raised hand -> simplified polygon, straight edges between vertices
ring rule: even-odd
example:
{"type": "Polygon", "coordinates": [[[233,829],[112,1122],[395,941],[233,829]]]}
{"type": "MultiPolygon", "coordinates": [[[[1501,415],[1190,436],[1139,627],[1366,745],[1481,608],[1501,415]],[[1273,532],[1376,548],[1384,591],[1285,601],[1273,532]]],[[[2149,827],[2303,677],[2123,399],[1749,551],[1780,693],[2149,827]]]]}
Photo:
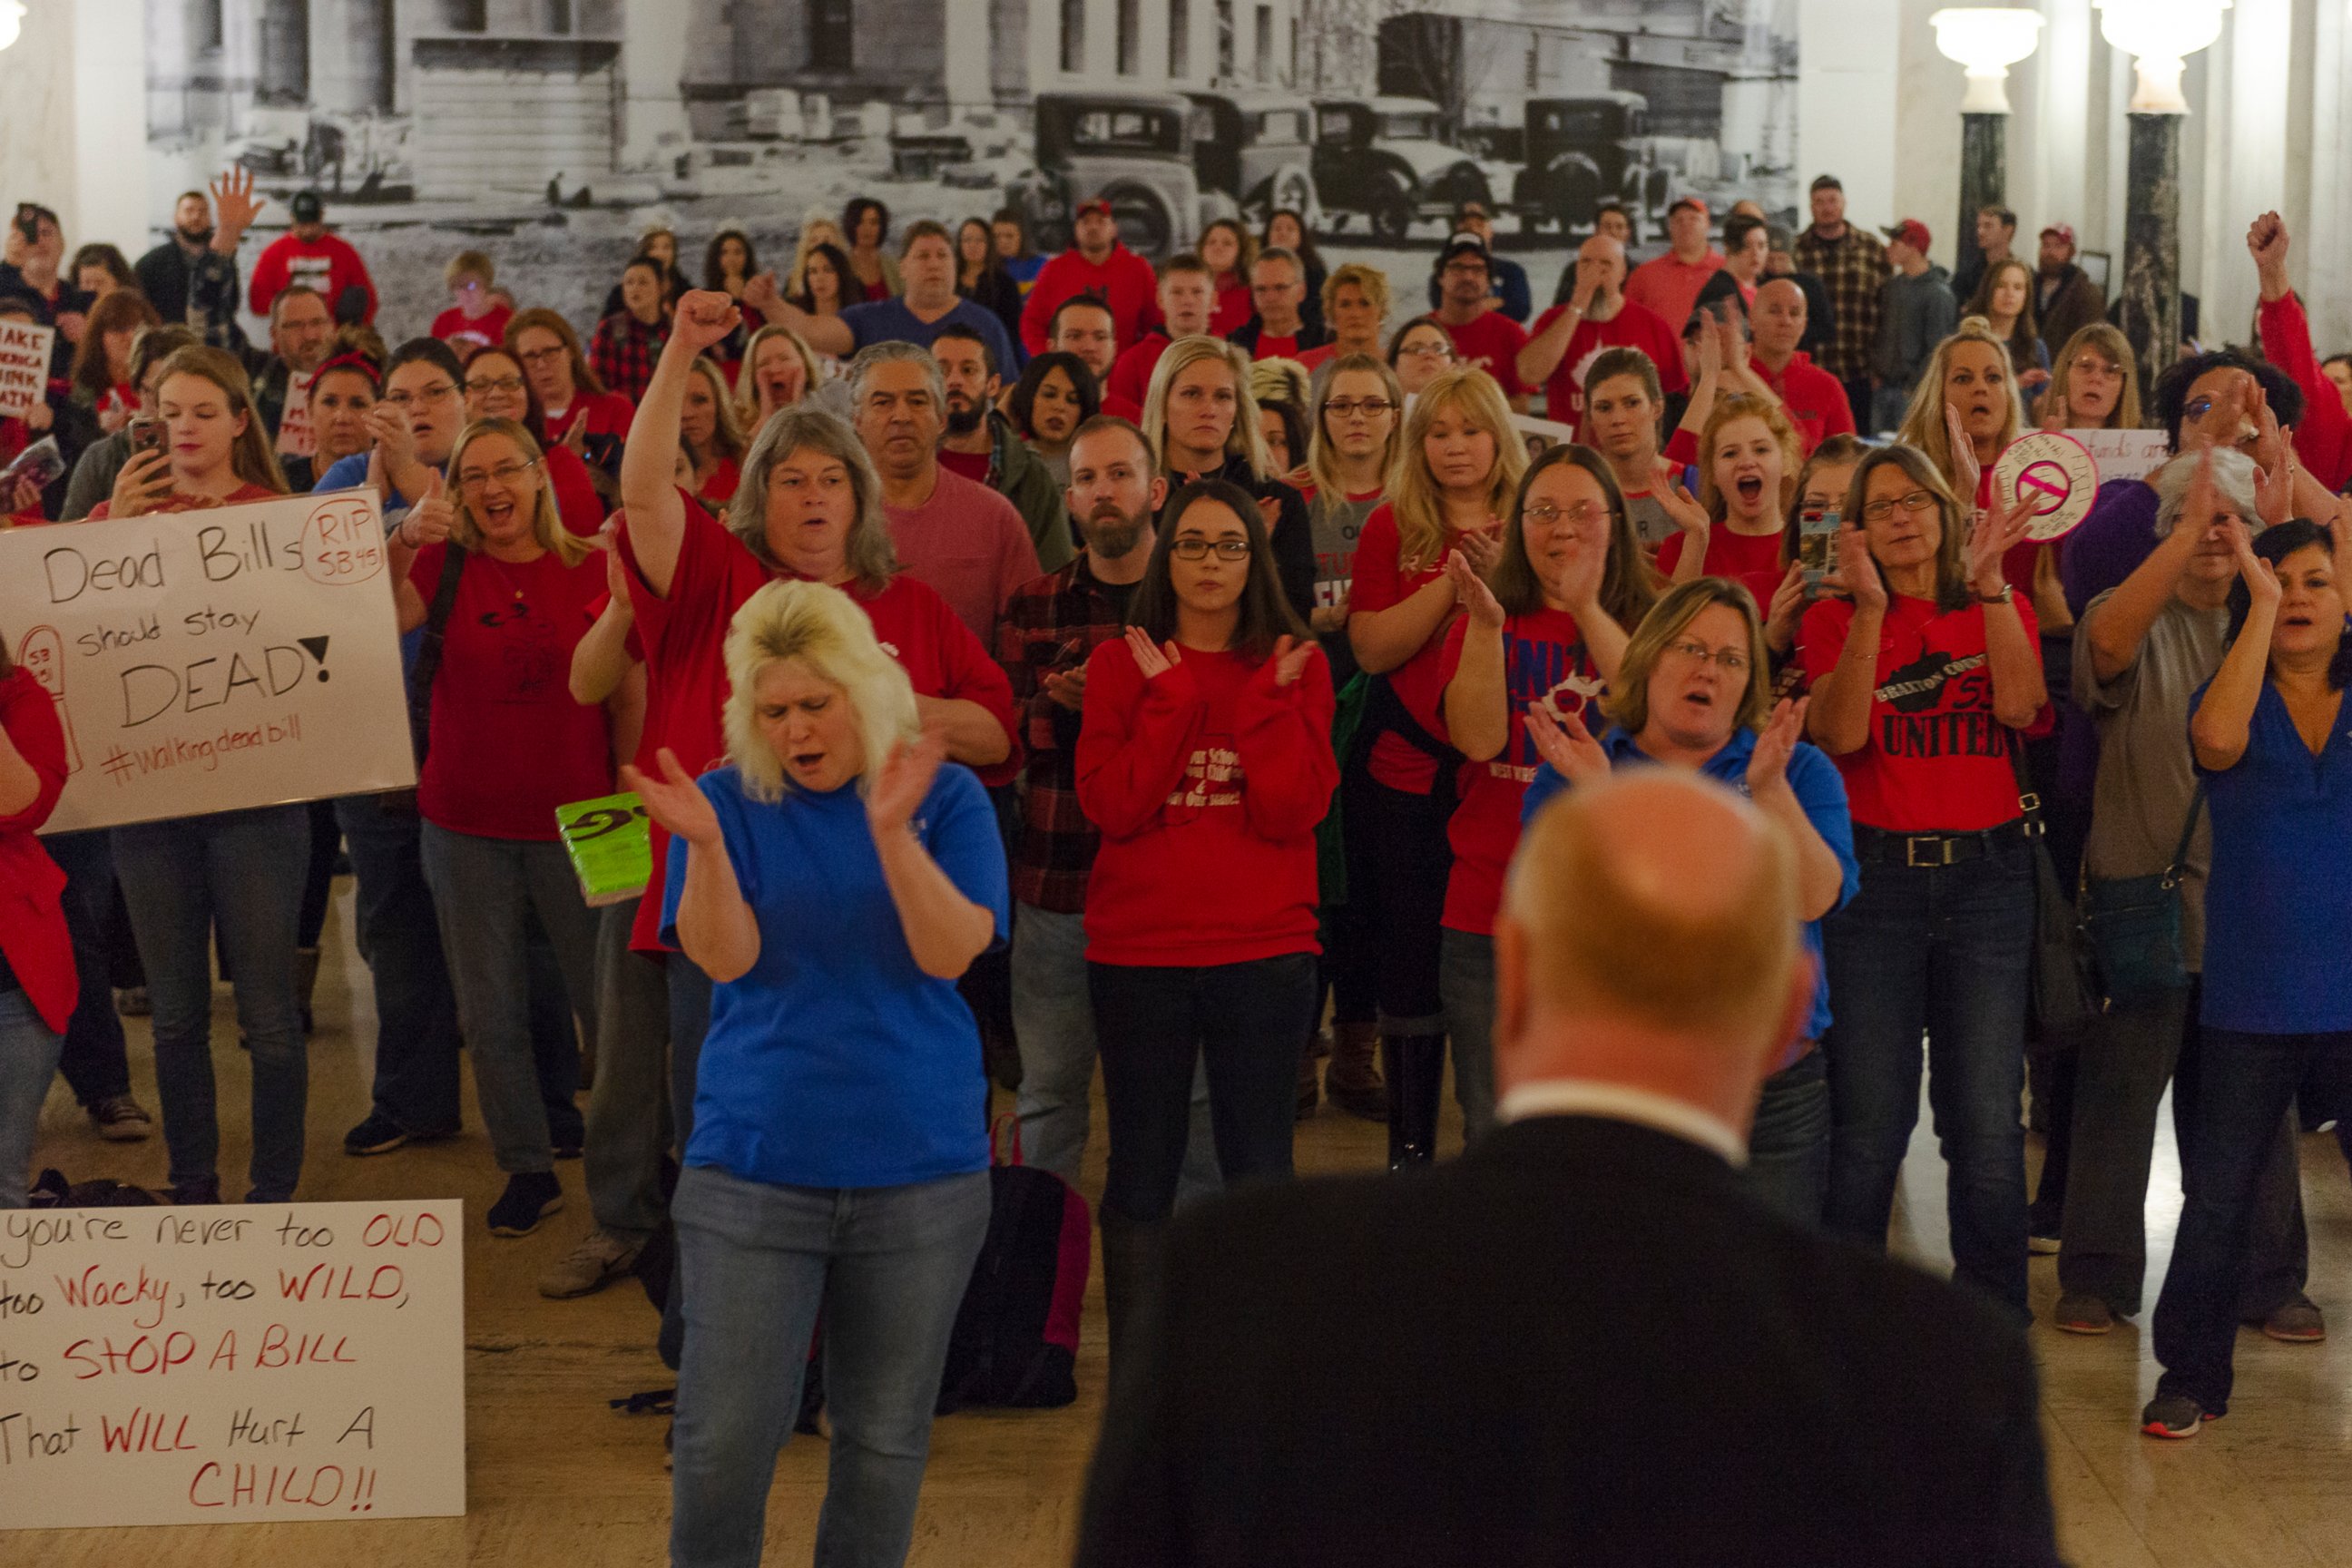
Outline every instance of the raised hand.
{"type": "Polygon", "coordinates": [[[1794,700],[1783,699],[1778,702],[1756,742],[1745,776],[1750,796],[1786,784],[1786,770],[1796,744],[1803,738],[1805,716],[1810,698],[1794,700]]]}
{"type": "Polygon", "coordinates": [[[425,495],[408,511],[400,527],[403,542],[416,549],[448,540],[454,524],[455,509],[445,494],[443,476],[436,469],[431,474],[425,495]]]}
{"type": "Polygon", "coordinates": [[[1699,381],[1706,382],[1720,378],[1726,367],[1722,340],[1713,322],[1703,325],[1698,334],[1696,344],[1699,381]]]}
{"type": "Polygon", "coordinates": [[[2005,581],[2001,569],[2002,558],[2010,549],[2025,541],[2034,515],[2034,499],[2025,496],[2002,511],[1980,510],[1974,512],[1967,542],[1967,563],[1970,586],[1981,596],[1999,593],[2005,581]]]}
{"type": "Polygon", "coordinates": [[[1653,489],[1652,495],[1679,530],[1692,537],[1685,542],[1685,549],[1703,548],[1713,523],[1708,513],[1686,487],[1677,469],[1669,473],[1662,483],[1653,489]]]}
{"type": "Polygon", "coordinates": [[[1274,681],[1277,689],[1289,687],[1299,679],[1309,659],[1318,650],[1314,639],[1285,635],[1277,638],[1270,659],[1274,671],[1274,681]]]}
{"type": "Polygon", "coordinates": [[[1612,771],[1608,754],[1591,734],[1578,714],[1570,713],[1559,720],[1541,704],[1531,704],[1526,711],[1523,722],[1538,754],[1572,784],[1587,784],[1607,777],[1612,771]]]}
{"type": "Polygon", "coordinates": [[[1836,583],[1853,598],[1859,611],[1885,612],[1890,601],[1882,574],[1869,550],[1865,533],[1849,519],[1842,523],[1837,539],[1836,583]]]}
{"type": "Polygon", "coordinates": [[[1792,647],[1802,616],[1810,602],[1802,567],[1792,562],[1773,593],[1764,628],[1767,643],[1776,653],[1786,653],[1792,647]]]}
{"type": "Polygon", "coordinates": [[[619,775],[624,787],[639,795],[653,819],[675,837],[706,847],[719,847],[724,839],[714,808],[668,747],[658,750],[656,759],[662,776],[656,779],[630,764],[623,764],[619,775]]]}
{"type": "Polygon", "coordinates": [[[947,752],[944,735],[928,730],[915,742],[899,742],[869,781],[866,803],[869,826],[877,840],[906,828],[928,795],[947,752]]]}
{"type": "Polygon", "coordinates": [[[1577,278],[1570,302],[1571,310],[1580,316],[1586,315],[1601,289],[1601,269],[1597,267],[1588,268],[1580,259],[1577,264],[1577,278]]]}
{"type": "Polygon", "coordinates": [[[1127,645],[1139,670],[1148,681],[1175,668],[1181,661],[1181,654],[1177,645],[1171,640],[1163,645],[1155,645],[1147,632],[1138,626],[1129,626],[1125,632],[1127,645]]]}
{"type": "Polygon", "coordinates": [[[415,436],[404,409],[399,405],[387,401],[378,401],[370,410],[366,417],[366,425],[383,460],[383,468],[389,473],[417,460],[415,436]]]}
{"type": "Polygon", "coordinates": [[[215,214],[215,227],[212,248],[219,254],[233,254],[242,237],[267,205],[267,198],[256,195],[254,174],[248,170],[233,168],[226,171],[209,186],[215,214]]]}
{"type": "Polygon", "coordinates": [[[173,483],[168,453],[156,450],[135,451],[119,472],[109,500],[109,516],[118,518],[133,517],[148,513],[172,495],[173,483]]]}
{"type": "Polygon", "coordinates": [[[1964,504],[1971,504],[1980,481],[1981,465],[1977,456],[1972,439],[1967,435],[1962,417],[1957,406],[1948,403],[1946,406],[1946,421],[1954,472],[1953,477],[1955,488],[1964,504]]]}
{"type": "Polygon", "coordinates": [[[2283,269],[2286,264],[2290,237],[2281,214],[2273,210],[2263,213],[2252,220],[2246,236],[2246,246],[2258,269],[2267,272],[2273,268],[2283,269]]]}
{"type": "Polygon", "coordinates": [[[719,344],[730,334],[742,318],[734,300],[722,290],[688,290],[680,298],[674,315],[672,339],[683,341],[691,352],[698,353],[719,344]]]}
{"type": "Polygon", "coordinates": [[[2254,554],[2252,549],[2252,534],[2241,519],[2230,518],[2221,523],[2225,537],[2229,540],[2241,578],[2246,584],[2253,608],[2274,611],[2284,594],[2273,564],[2254,554]]]}
{"type": "Polygon", "coordinates": [[[1457,604],[1469,616],[1474,626],[1486,630],[1500,630],[1506,616],[1491,589],[1461,549],[1449,552],[1444,568],[1454,589],[1457,604]]]}
{"type": "Polygon", "coordinates": [[[770,269],[747,279],[740,292],[740,300],[742,307],[767,318],[773,317],[777,307],[783,303],[775,273],[770,269]]]}

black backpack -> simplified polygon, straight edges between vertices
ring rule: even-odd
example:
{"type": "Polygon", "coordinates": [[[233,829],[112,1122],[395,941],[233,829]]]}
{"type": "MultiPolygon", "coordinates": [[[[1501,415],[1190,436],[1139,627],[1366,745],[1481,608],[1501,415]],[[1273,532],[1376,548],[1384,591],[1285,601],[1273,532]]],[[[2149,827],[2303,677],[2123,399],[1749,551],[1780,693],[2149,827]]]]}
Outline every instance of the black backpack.
{"type": "Polygon", "coordinates": [[[1011,1162],[991,1163],[992,1206],[989,1228],[954,1324],[936,1409],[940,1415],[972,1406],[1060,1407],[1076,1402],[1074,1370],[1083,1299],[1090,1266],[1091,1213],[1086,1199],[1055,1174],[1023,1165],[1017,1120],[1007,1112],[992,1130],[992,1155],[1008,1123],[1012,1133],[1011,1162]]]}

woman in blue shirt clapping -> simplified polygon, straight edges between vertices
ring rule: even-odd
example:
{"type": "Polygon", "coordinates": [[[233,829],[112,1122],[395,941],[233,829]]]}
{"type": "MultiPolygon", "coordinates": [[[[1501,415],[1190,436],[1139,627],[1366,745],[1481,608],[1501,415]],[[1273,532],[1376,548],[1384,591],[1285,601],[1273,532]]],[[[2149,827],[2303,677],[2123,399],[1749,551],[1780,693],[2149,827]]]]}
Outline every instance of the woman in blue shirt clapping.
{"type": "Polygon", "coordinates": [[[2189,1437],[2228,1408],[2238,1293],[2252,1235],[2257,1178],[2280,1121],[2300,1089],[2319,1105],[2352,1104],[2352,971],[2346,966],[2346,931],[2352,927],[2352,743],[2343,694],[2352,671],[2344,585],[2352,579],[2352,525],[2340,511],[2328,529],[2301,518],[2273,526],[2252,540],[2233,530],[2240,580],[2231,593],[2231,644],[2218,673],[2195,700],[2189,732],[2210,810],[2211,867],[2208,880],[2199,1089],[2182,1141],[2185,1205],[2154,1321],[2156,1355],[2165,1369],[2140,1424],[2153,1436],[2189,1437]]]}
{"type": "Polygon", "coordinates": [[[838,589],[795,580],[762,587],[735,614],[728,638],[727,764],[695,781],[665,749],[662,781],[625,769],[626,781],[677,842],[669,858],[663,933],[718,983],[698,1077],[693,1132],[673,1207],[685,1277],[687,1326],[676,1421],[672,1563],[691,1567],[758,1563],[775,1458],[797,1412],[806,1350],[822,1308],[832,1451],[816,1561],[900,1563],[908,1546],[949,1336],[991,1215],[981,1039],[954,983],[973,959],[1007,933],[1007,868],[984,788],[919,729],[912,686],[856,604],[838,589]]]}

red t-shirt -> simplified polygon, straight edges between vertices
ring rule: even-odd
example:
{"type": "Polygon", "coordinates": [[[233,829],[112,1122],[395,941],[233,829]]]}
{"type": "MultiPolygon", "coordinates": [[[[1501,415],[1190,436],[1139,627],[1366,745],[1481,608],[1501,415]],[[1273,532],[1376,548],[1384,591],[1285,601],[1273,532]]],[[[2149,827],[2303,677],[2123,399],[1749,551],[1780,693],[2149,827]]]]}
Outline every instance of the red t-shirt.
{"type": "MultiPolygon", "coordinates": [[[[1688,386],[1677,336],[1660,317],[1629,299],[1622,304],[1616,315],[1606,321],[1580,321],[1559,364],[1546,382],[1546,417],[1576,426],[1581,440],[1585,380],[1592,360],[1608,349],[1624,347],[1640,350],[1653,361],[1664,393],[1674,394],[1688,386]]],[[[1568,309],[1564,304],[1552,307],[1538,317],[1528,336],[1538,336],[1568,309]]]]}
{"type": "Polygon", "coordinates": [[[1486,369],[1508,397],[1517,397],[1527,391],[1517,372],[1517,355],[1528,340],[1528,331],[1498,310],[1489,310],[1464,325],[1453,325],[1439,321],[1450,336],[1458,359],[1486,369]]]}
{"type": "Polygon", "coordinates": [[[1228,337],[1247,322],[1255,311],[1251,289],[1245,280],[1218,283],[1215,300],[1208,331],[1211,336],[1228,337]]]}
{"type": "Polygon", "coordinates": [[[1105,412],[1108,411],[1108,399],[1115,396],[1139,406],[1148,393],[1150,379],[1160,357],[1171,341],[1163,330],[1154,329],[1119,354],[1099,389],[1105,400],[1105,412]]]}
{"type": "Polygon", "coordinates": [[[938,456],[941,467],[976,484],[986,485],[991,461],[990,454],[986,452],[972,454],[951,450],[943,447],[939,449],[938,456]]]}
{"type": "Polygon", "coordinates": [[[577,395],[572,404],[559,415],[550,410],[544,416],[544,426],[551,443],[562,442],[575,421],[584,421],[586,436],[612,435],[625,440],[633,423],[634,403],[622,394],[577,395]]]}
{"type": "MultiPolygon", "coordinates": [[[[281,493],[260,486],[247,484],[241,487],[217,503],[222,506],[232,506],[278,499],[281,493]]],[[[184,511],[197,509],[197,503],[188,497],[174,493],[158,503],[150,506],[144,515],[184,511]]],[[[110,498],[97,504],[84,521],[101,521],[110,516],[110,498]]]]}
{"type": "Polygon", "coordinates": [[[547,476],[555,495],[560,518],[568,531],[583,537],[593,537],[599,532],[607,514],[584,459],[563,445],[552,444],[544,450],[547,476]]]}
{"type": "MultiPolygon", "coordinates": [[[[1392,506],[1384,502],[1368,516],[1357,542],[1349,603],[1350,615],[1384,610],[1404,600],[1443,573],[1444,553],[1442,550],[1432,563],[1408,574],[1400,568],[1401,543],[1392,506]]],[[[1406,710],[1439,740],[1445,738],[1436,713],[1444,681],[1441,668],[1446,629],[1443,625],[1412,658],[1386,676],[1406,710]]],[[[1374,735],[1367,764],[1371,777],[1389,787],[1418,795],[1433,792],[1439,770],[1435,758],[1391,729],[1374,735]]]]}
{"type": "Polygon", "coordinates": [[[1263,360],[1278,358],[1297,360],[1298,356],[1297,335],[1280,337],[1262,333],[1253,352],[1253,360],[1263,360]]]}
{"type": "MultiPolygon", "coordinates": [[[[640,755],[667,745],[697,775],[723,761],[722,708],[730,688],[722,650],[731,616],[754,592],[782,574],[770,572],[729,529],[689,502],[668,598],[655,595],[639,574],[626,526],[619,531],[636,633],[645,650],[647,678],[646,730],[640,755]]],[[[881,642],[907,670],[917,695],[974,701],[998,719],[1015,743],[1004,763],[977,771],[986,784],[1008,783],[1019,771],[1021,760],[1010,682],[1004,672],[936,593],[903,573],[871,595],[854,584],[846,589],[865,608],[881,642]]],[[[662,884],[656,877],[641,902],[631,944],[639,951],[661,951],[657,935],[662,884]]],[[[654,826],[655,865],[664,865],[667,836],[654,826]]]]}
{"type": "Polygon", "coordinates": [[[1143,411],[1139,403],[1131,401],[1117,394],[1106,392],[1102,397],[1100,412],[1128,420],[1140,427],[1143,418],[1143,411]]]}
{"type": "Polygon", "coordinates": [[[1101,263],[1091,262],[1075,247],[1047,259],[1024,299],[1020,334],[1029,353],[1044,353],[1047,345],[1047,327],[1055,310],[1066,300],[1086,292],[1104,300],[1113,316],[1116,342],[1122,348],[1134,344],[1158,318],[1157,278],[1150,263],[1121,245],[1115,245],[1101,263]]]}
{"type": "MultiPolygon", "coordinates": [[[[1776,584],[1783,570],[1779,560],[1782,536],[1780,531],[1760,535],[1736,533],[1726,522],[1718,521],[1710,531],[1703,567],[1704,574],[1750,583],[1759,576],[1769,576],[1776,584]]],[[[1656,557],[1659,572],[1671,577],[1688,536],[1679,531],[1661,544],[1656,557]]],[[[1759,603],[1759,609],[1769,607],[1769,598],[1759,603]]]]}
{"type": "MultiPolygon", "coordinates": [[[[568,686],[572,652],[593,619],[585,612],[605,592],[603,558],[593,554],[568,568],[551,550],[528,563],[502,563],[478,552],[467,555],[445,636],[444,659],[431,691],[431,742],[419,782],[418,810],[425,819],[453,832],[490,838],[548,841],[559,837],[553,813],[558,805],[610,794],[614,786],[607,725],[604,709],[574,702],[568,686]]],[[[416,552],[410,581],[429,604],[436,591],[449,544],[434,542],[416,552]]]]}
{"type": "Polygon", "coordinates": [[[74,954],[61,900],[67,879],[34,835],[56,807],[68,775],[68,750],[59,713],[60,703],[30,670],[20,665],[0,675],[0,729],[35,778],[34,796],[18,811],[0,817],[0,956],[39,1017],[52,1031],[64,1032],[75,1009],[78,985],[74,954]]]}
{"type": "Polygon", "coordinates": [[[477,318],[469,319],[456,306],[446,310],[435,318],[430,332],[434,338],[450,343],[462,361],[482,348],[500,346],[514,311],[501,303],[477,318]]]}
{"type": "Polygon", "coordinates": [[[1640,265],[1628,277],[1624,291],[1628,299],[1643,306],[1667,323],[1678,334],[1694,310],[1698,296],[1711,276],[1726,264],[1722,254],[1710,248],[1698,263],[1685,263],[1670,251],[1640,265]]]}
{"type": "Polygon", "coordinates": [[[730,501],[740,484],[740,467],[736,458],[721,457],[718,461],[710,476],[703,484],[698,492],[700,499],[721,505],[730,501]]]}
{"type": "Polygon", "coordinates": [[[1855,433],[1856,426],[1843,386],[1836,378],[1811,363],[1809,356],[1801,352],[1793,354],[1787,367],[1777,376],[1759,360],[1751,358],[1750,369],[1778,395],[1799,437],[1802,454],[1809,458],[1823,440],[1833,435],[1855,433]]]}
{"type": "Polygon", "coordinates": [[[1328,734],[1335,704],[1328,666],[1318,649],[1290,687],[1276,687],[1271,660],[1252,664],[1238,654],[1184,649],[1175,668],[1147,682],[1124,639],[1112,639],[1091,654],[1075,767],[1078,801],[1103,837],[1088,879],[1085,920],[1089,961],[1142,966],[1208,966],[1318,952],[1316,827],[1327,812],[1339,779],[1328,734]]]}
{"type": "MultiPolygon", "coordinates": [[[[1883,626],[1866,743],[1835,759],[1846,784],[1854,823],[1892,832],[1920,833],[1980,830],[2014,820],[2021,814],[2010,747],[2021,742],[1994,715],[1990,670],[1986,660],[1985,606],[1973,603],[1959,611],[1943,612],[1930,600],[1894,595],[1883,626]]],[[[1837,667],[1855,610],[1851,600],[1827,597],[1813,604],[1801,624],[1800,654],[1808,680],[1817,682],[1837,667]]],[[[2029,602],[2016,605],[2030,640],[2038,628],[2029,602]]]]}
{"type": "MultiPolygon", "coordinates": [[[[1454,856],[1442,923],[1446,929],[1491,935],[1507,865],[1518,839],[1524,794],[1540,761],[1525,727],[1525,714],[1538,706],[1558,718],[1579,715],[1596,734],[1606,726],[1597,709],[1607,690],[1571,615],[1547,607],[1529,614],[1507,616],[1503,629],[1505,681],[1509,720],[1505,749],[1493,760],[1465,763],[1459,776],[1459,803],[1447,829],[1454,856]]],[[[1460,617],[1448,634],[1441,658],[1441,679],[1449,685],[1457,672],[1470,627],[1466,617],[1460,617]]]]}

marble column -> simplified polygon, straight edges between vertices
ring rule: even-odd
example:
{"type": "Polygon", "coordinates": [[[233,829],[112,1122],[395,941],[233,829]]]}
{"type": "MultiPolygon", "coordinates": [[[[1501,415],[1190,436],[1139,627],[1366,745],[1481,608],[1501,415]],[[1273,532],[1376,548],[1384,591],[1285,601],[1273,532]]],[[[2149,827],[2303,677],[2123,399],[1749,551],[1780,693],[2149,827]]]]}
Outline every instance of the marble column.
{"type": "Polygon", "coordinates": [[[2139,362],[2140,383],[2145,388],[2179,356],[2181,335],[2180,276],[2180,203],[2181,117],[2176,113],[2129,113],[2128,173],[2122,283],[2119,294],[2119,322],[2139,362]]]}
{"type": "Polygon", "coordinates": [[[1976,239],[1976,216],[1983,206],[2006,205],[2006,131],[2009,116],[2004,112],[1967,112],[1963,114],[1963,139],[1954,275],[1958,276],[1973,271],[1982,254],[1976,239]]]}

